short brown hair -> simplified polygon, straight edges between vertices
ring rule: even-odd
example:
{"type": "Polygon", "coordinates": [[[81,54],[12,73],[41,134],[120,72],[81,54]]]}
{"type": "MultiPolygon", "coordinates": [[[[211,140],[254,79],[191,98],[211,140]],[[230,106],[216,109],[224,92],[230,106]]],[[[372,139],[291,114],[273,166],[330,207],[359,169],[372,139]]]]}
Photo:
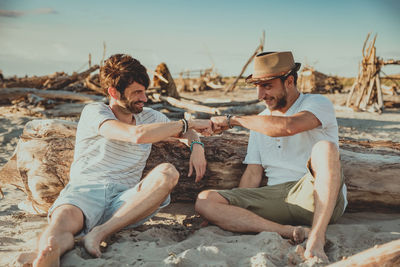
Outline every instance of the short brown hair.
{"type": "Polygon", "coordinates": [[[134,82],[136,82],[142,85],[147,89],[149,85],[150,81],[149,77],[144,66],[140,62],[129,55],[123,54],[116,54],[111,56],[105,61],[103,66],[100,69],[100,82],[101,86],[107,95],[108,88],[113,87],[117,89],[121,94],[124,94],[125,89],[134,82]]]}

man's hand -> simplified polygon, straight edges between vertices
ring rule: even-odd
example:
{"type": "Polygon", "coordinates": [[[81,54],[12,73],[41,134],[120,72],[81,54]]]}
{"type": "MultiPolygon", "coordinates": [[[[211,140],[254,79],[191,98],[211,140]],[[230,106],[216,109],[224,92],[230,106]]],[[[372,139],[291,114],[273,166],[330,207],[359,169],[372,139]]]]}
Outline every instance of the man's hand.
{"type": "Polygon", "coordinates": [[[193,129],[198,132],[204,136],[209,136],[213,134],[212,123],[210,120],[200,119],[190,119],[189,121],[188,119],[189,128],[193,129]]]}
{"type": "Polygon", "coordinates": [[[212,127],[213,132],[218,134],[230,128],[228,126],[227,117],[225,116],[214,116],[216,117],[211,117],[211,119],[210,119],[212,123],[213,129],[212,127]]]}
{"type": "Polygon", "coordinates": [[[195,182],[199,182],[203,177],[205,173],[206,169],[206,164],[207,164],[204,153],[204,148],[199,144],[194,143],[196,144],[193,144],[192,152],[190,157],[189,168],[188,177],[192,176],[193,171],[193,167],[195,169],[196,173],[196,175],[195,182]]]}

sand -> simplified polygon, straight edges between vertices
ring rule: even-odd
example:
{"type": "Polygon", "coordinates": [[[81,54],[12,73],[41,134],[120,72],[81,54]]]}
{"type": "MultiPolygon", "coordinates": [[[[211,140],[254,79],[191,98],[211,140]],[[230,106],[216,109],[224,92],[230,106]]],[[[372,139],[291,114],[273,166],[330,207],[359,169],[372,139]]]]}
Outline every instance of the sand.
{"type": "MultiPolygon", "coordinates": [[[[222,230],[215,226],[200,227],[201,219],[195,214],[193,204],[189,203],[174,203],[164,209],[144,225],[133,230],[123,230],[110,237],[102,257],[95,259],[88,255],[78,241],[74,249],[64,255],[61,261],[61,266],[289,266],[308,266],[319,265],[311,261],[303,261],[295,251],[302,250],[275,233],[240,234],[222,230]]],[[[400,214],[382,214],[371,211],[360,213],[345,213],[338,223],[328,226],[326,252],[331,262],[335,262],[374,246],[400,238],[400,214]]],[[[19,266],[14,262],[20,252],[27,252],[36,246],[37,238],[47,223],[46,218],[28,214],[18,209],[18,204],[25,199],[25,194],[11,186],[6,186],[3,190],[6,198],[0,200],[0,266],[19,266]]],[[[340,128],[340,136],[361,140],[390,140],[400,143],[400,111],[395,109],[389,110],[382,115],[350,111],[338,107],[336,111],[340,128]]],[[[12,154],[25,123],[34,118],[33,113],[23,109],[17,111],[11,107],[1,106],[0,111],[0,167],[4,165],[12,154]],[[9,115],[10,109],[15,112],[9,115]]],[[[306,247],[304,243],[299,245],[306,247]]]]}

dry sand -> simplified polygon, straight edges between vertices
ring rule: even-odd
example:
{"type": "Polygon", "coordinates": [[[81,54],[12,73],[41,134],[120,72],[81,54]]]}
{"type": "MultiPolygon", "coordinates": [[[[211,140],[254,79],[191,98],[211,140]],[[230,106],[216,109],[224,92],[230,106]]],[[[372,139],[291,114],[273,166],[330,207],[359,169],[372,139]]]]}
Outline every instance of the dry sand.
{"type": "MultiPolygon", "coordinates": [[[[245,234],[230,233],[213,226],[199,228],[200,220],[195,214],[192,203],[174,203],[160,212],[151,220],[144,225],[134,230],[122,230],[107,240],[107,245],[101,258],[95,259],[88,255],[78,242],[73,250],[63,256],[61,266],[286,266],[290,265],[301,266],[315,265],[315,263],[302,261],[295,252],[296,247],[275,233],[245,234]]],[[[400,238],[400,214],[380,214],[371,212],[364,213],[345,213],[338,223],[328,226],[326,252],[331,262],[336,262],[345,256],[349,256],[374,246],[400,238]]],[[[14,266],[15,259],[19,253],[29,251],[36,246],[36,238],[47,224],[46,218],[35,215],[30,215],[18,209],[18,203],[26,199],[24,193],[11,186],[4,187],[5,198],[0,200],[0,266],[14,266]]],[[[341,136],[359,139],[400,141],[400,110],[390,110],[381,115],[367,113],[351,112],[339,107],[337,113],[341,136]]],[[[14,149],[25,123],[34,118],[29,116],[30,112],[23,110],[13,114],[8,114],[11,108],[2,106],[0,110],[0,167],[6,163],[14,149]]]]}

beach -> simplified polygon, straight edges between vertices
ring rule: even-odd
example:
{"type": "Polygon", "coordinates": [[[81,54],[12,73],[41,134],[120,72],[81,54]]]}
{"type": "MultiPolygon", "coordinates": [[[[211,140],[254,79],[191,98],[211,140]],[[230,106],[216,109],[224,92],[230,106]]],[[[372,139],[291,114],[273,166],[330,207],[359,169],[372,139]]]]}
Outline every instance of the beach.
{"type": "MultiPolygon", "coordinates": [[[[302,259],[301,252],[305,246],[305,242],[297,246],[275,233],[263,232],[258,234],[229,232],[212,225],[201,227],[202,219],[194,212],[194,203],[172,203],[143,225],[133,230],[123,230],[111,236],[104,244],[102,258],[94,258],[87,254],[77,239],[75,248],[64,255],[61,260],[61,266],[319,266],[320,264],[302,259]]],[[[400,239],[400,213],[378,213],[370,210],[367,212],[345,213],[337,223],[329,226],[326,234],[327,241],[325,249],[331,263],[335,262],[380,244],[400,239]]],[[[4,198],[0,200],[0,266],[19,266],[16,259],[20,253],[31,251],[36,245],[37,239],[47,222],[46,216],[32,215],[19,209],[17,205],[25,200],[25,194],[11,185],[3,186],[4,198]]],[[[357,140],[389,141],[400,142],[400,109],[388,109],[382,114],[351,111],[345,108],[337,107],[336,111],[340,136],[357,140]]],[[[38,114],[22,108],[18,110],[11,106],[0,106],[0,168],[8,161],[14,150],[24,126],[28,121],[38,118],[38,114]]]]}

